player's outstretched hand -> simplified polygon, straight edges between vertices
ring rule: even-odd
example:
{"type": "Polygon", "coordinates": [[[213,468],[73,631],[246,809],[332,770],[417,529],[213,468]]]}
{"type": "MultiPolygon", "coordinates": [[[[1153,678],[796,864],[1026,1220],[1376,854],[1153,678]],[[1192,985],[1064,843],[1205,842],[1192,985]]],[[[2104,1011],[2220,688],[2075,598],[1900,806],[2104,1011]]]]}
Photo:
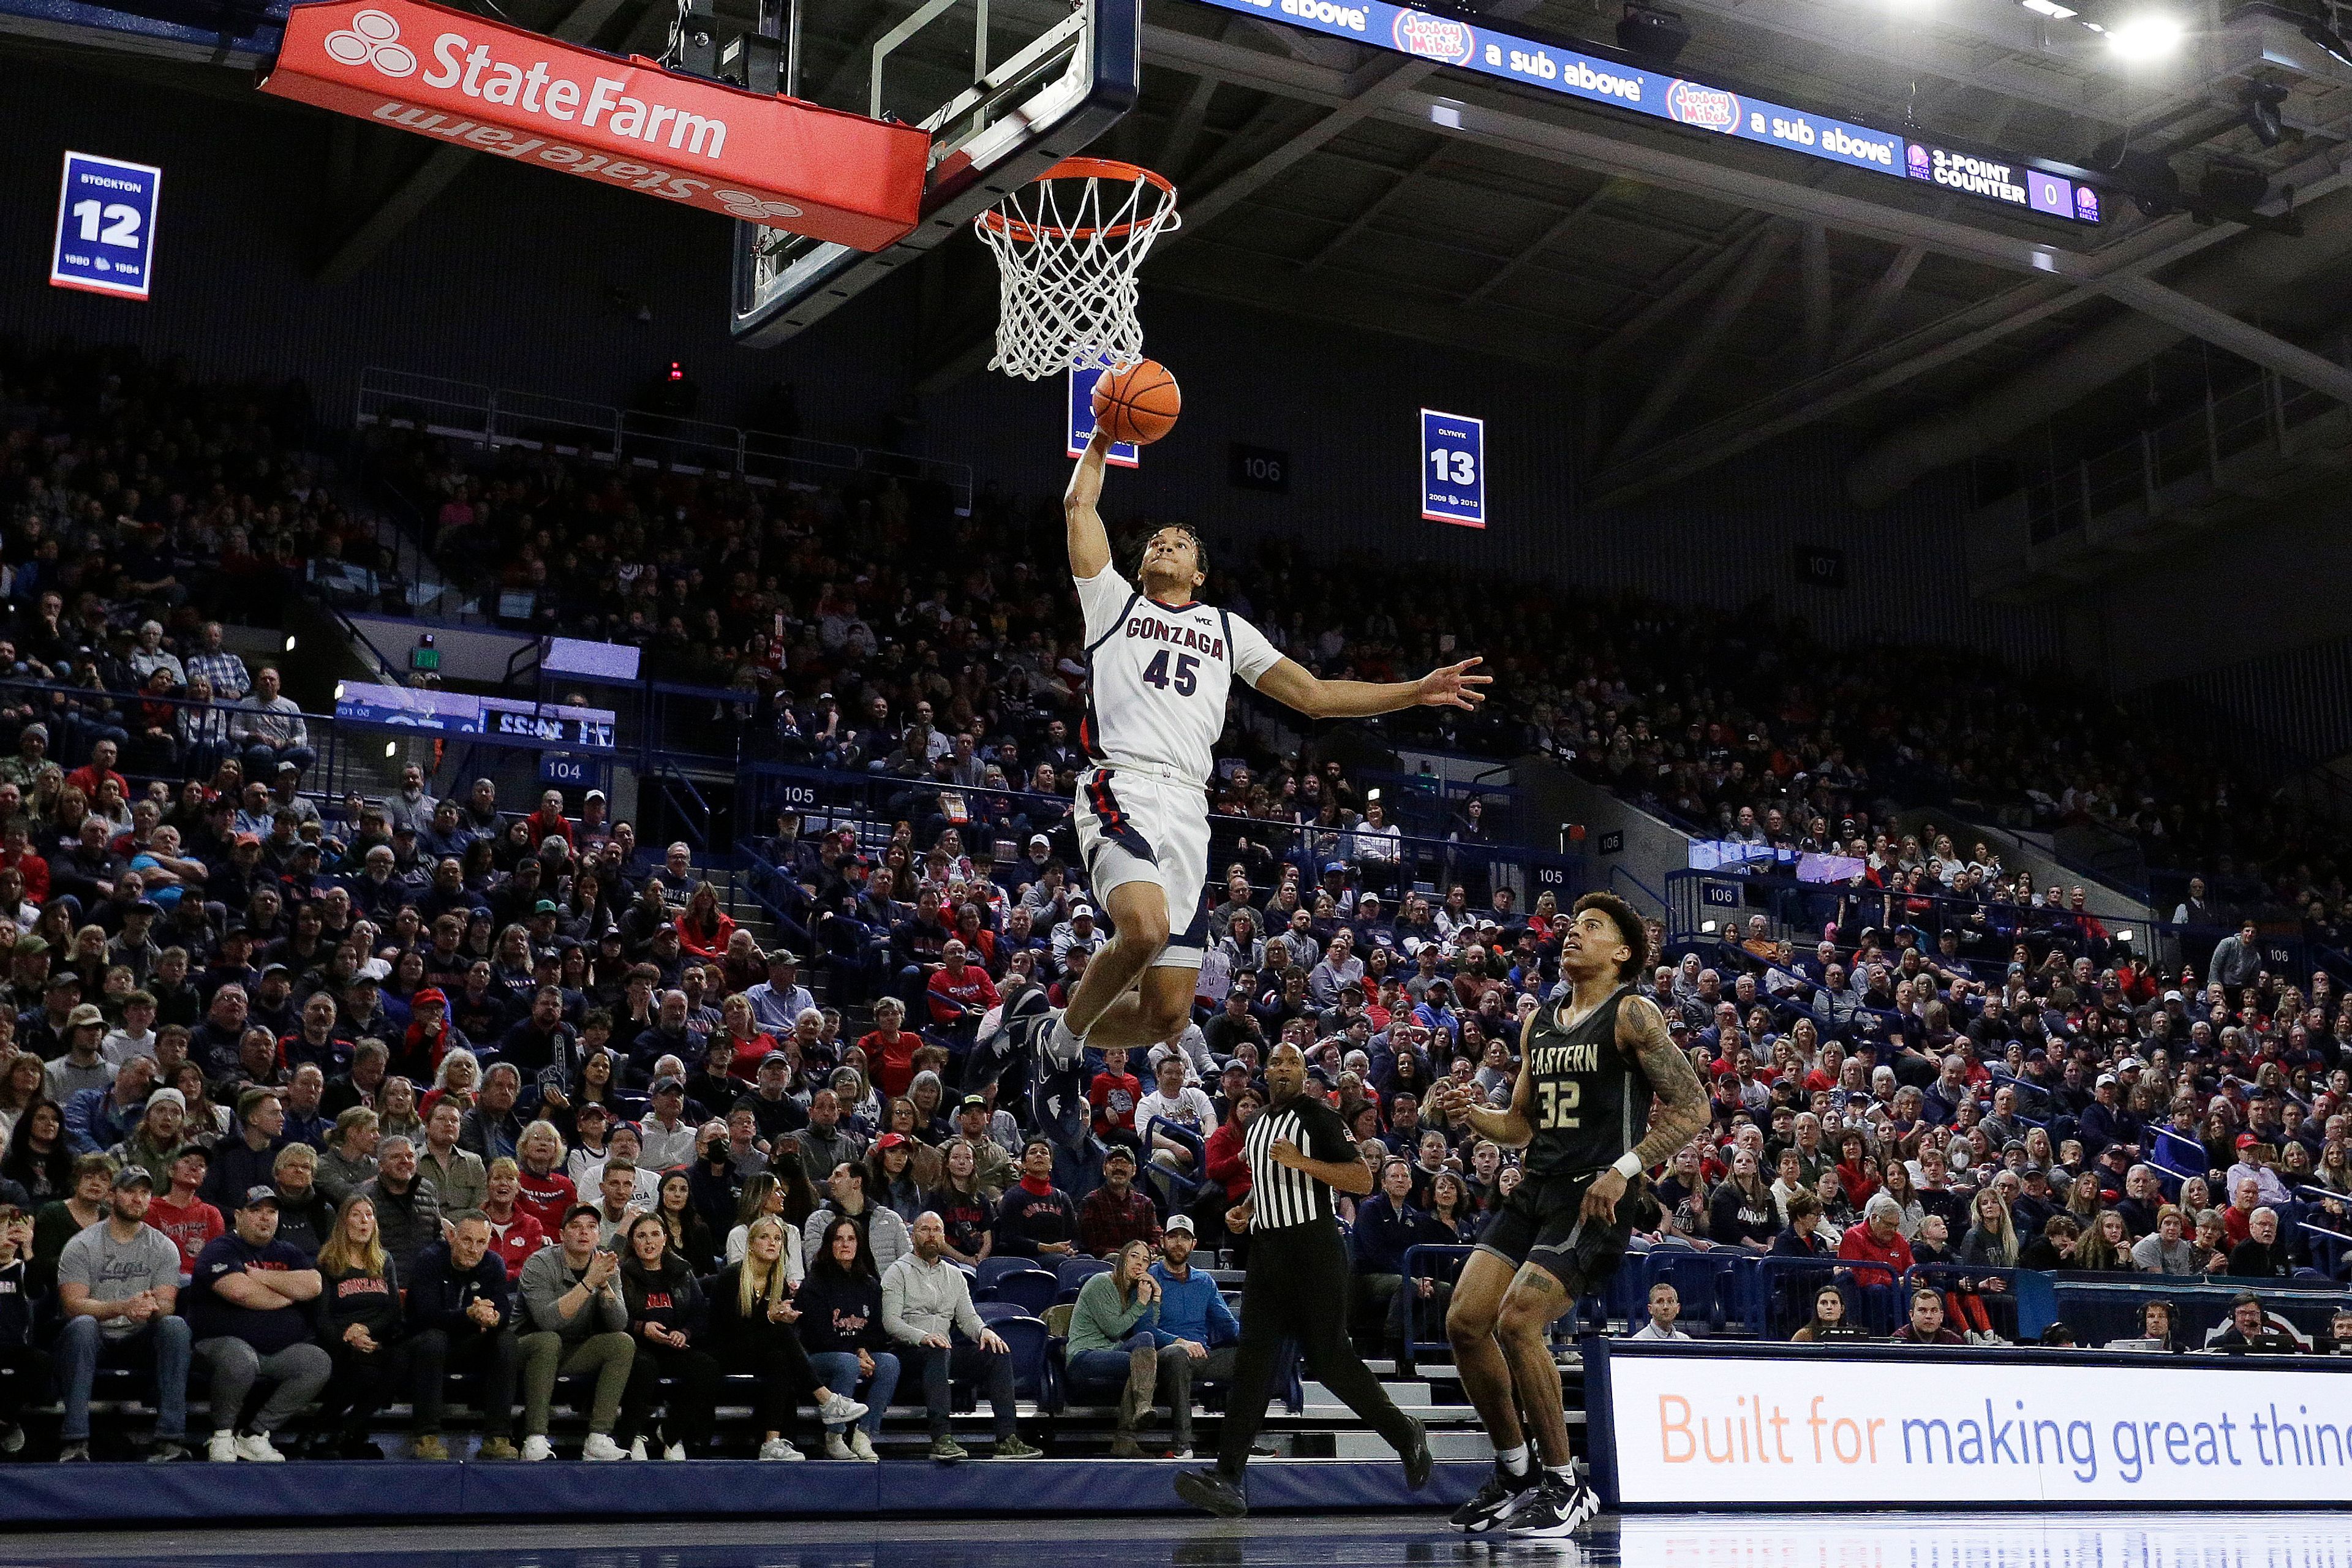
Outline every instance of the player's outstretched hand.
{"type": "Polygon", "coordinates": [[[1418,684],[1418,701],[1420,705],[1444,706],[1475,710],[1486,699],[1483,688],[1493,683],[1491,675],[1470,673],[1484,661],[1481,657],[1475,656],[1458,663],[1431,671],[1418,684]]]}

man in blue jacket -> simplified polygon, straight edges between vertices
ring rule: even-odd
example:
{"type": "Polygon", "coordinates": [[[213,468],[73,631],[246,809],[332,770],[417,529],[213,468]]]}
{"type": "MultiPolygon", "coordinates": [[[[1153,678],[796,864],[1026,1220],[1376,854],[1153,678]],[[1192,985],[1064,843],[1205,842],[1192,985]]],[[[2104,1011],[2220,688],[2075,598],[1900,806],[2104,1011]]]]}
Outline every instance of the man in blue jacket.
{"type": "Polygon", "coordinates": [[[1168,1219],[1161,1239],[1162,1259],[1149,1270],[1160,1288],[1161,1299],[1157,1338],[1160,1342],[1158,1392],[1171,1410],[1176,1459],[1192,1458],[1192,1385],[1194,1379],[1230,1380],[1234,1374],[1240,1326],[1215,1281],[1189,1267],[1196,1238],[1192,1216],[1179,1211],[1168,1219]]]}
{"type": "Polygon", "coordinates": [[[478,1379],[477,1402],[485,1435],[478,1457],[487,1459],[511,1459],[518,1456],[510,1436],[518,1374],[518,1340],[509,1321],[509,1290],[505,1266],[491,1251],[492,1226],[481,1210],[467,1210],[456,1215],[448,1238],[420,1249],[406,1290],[405,1312],[415,1341],[415,1447],[418,1458],[447,1458],[441,1436],[447,1373],[471,1371],[478,1379]]]}

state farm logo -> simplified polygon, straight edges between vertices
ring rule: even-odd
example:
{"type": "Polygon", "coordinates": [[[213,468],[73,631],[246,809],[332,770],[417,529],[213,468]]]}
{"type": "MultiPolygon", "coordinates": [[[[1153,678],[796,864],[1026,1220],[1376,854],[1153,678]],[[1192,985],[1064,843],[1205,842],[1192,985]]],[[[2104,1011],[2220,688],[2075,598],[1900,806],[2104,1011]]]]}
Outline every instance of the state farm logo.
{"type": "Polygon", "coordinates": [[[747,220],[797,217],[803,215],[803,208],[789,203],[766,199],[751,194],[723,189],[713,194],[731,216],[747,220]]]}
{"type": "Polygon", "coordinates": [[[1679,79],[1671,86],[1666,98],[1667,112],[1676,121],[1703,129],[1728,132],[1737,129],[1740,121],[1740,105],[1737,96],[1726,91],[1679,79]]]}
{"type": "Polygon", "coordinates": [[[400,29],[396,19],[381,10],[368,9],[353,15],[350,28],[329,33],[322,45],[329,57],[346,66],[369,65],[382,74],[397,79],[414,75],[420,63],[413,51],[399,42],[400,29]]]}
{"type": "Polygon", "coordinates": [[[1461,22],[1410,10],[1401,11],[1392,21],[1391,31],[1394,43],[1400,49],[1416,56],[1454,65],[1467,64],[1475,51],[1475,37],[1471,29],[1461,22]]]}

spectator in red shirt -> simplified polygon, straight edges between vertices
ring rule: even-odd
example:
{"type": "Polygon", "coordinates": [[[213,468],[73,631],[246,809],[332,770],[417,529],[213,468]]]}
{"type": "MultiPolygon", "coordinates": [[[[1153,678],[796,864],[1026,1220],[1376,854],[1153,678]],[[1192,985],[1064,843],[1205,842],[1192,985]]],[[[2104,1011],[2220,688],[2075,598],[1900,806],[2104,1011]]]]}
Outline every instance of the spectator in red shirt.
{"type": "Polygon", "coordinates": [[[110,739],[100,739],[93,744],[89,762],[69,773],[66,778],[67,786],[81,790],[87,800],[94,803],[99,799],[100,781],[111,779],[123,797],[127,800],[130,795],[127,781],[115,768],[117,758],[117,743],[110,739]]]}
{"type": "Polygon", "coordinates": [[[526,819],[534,849],[548,837],[559,837],[571,848],[577,848],[573,827],[564,816],[562,793],[551,789],[543,793],[539,809],[526,819]]]}
{"type": "MultiPolygon", "coordinates": [[[[560,1232],[562,1218],[578,1201],[574,1180],[564,1172],[566,1151],[561,1132],[551,1121],[538,1120],[526,1126],[517,1141],[517,1206],[537,1222],[544,1237],[560,1232]]],[[[494,1240],[499,1229],[494,1226],[494,1240]]]]}
{"type": "Polygon", "coordinates": [[[896,1098],[907,1094],[913,1074],[911,1056],[924,1043],[917,1033],[904,1029],[905,1005],[895,996],[885,995],[875,1002],[873,1008],[877,1027],[856,1042],[865,1054],[877,1089],[885,1098],[896,1098]]]}
{"type": "Polygon", "coordinates": [[[224,1234],[226,1226],[218,1208],[196,1196],[208,1170],[209,1156],[204,1148],[193,1143],[183,1146],[173,1156],[168,1169],[169,1191],[157,1194],[150,1202],[144,1223],[163,1232],[180,1249],[183,1272],[192,1271],[196,1258],[207,1244],[224,1234]]]}
{"type": "Polygon", "coordinates": [[[530,1207],[525,1205],[520,1166],[515,1160],[502,1157],[490,1163],[487,1172],[487,1194],[480,1207],[489,1222],[492,1237],[491,1252],[503,1262],[509,1282],[519,1281],[524,1263],[547,1244],[548,1233],[530,1207]]]}
{"type": "Polygon", "coordinates": [[[1128,1052],[1125,1047],[1110,1047],[1102,1050],[1103,1069],[1089,1085],[1088,1097],[1093,1109],[1093,1125],[1096,1135],[1107,1142],[1137,1148],[1133,1112],[1143,1093],[1139,1079],[1127,1070],[1128,1052]]]}
{"type": "Polygon", "coordinates": [[[690,957],[722,963],[737,923],[719,907],[716,890],[707,882],[696,884],[675,924],[682,950],[690,957]]]}
{"type": "Polygon", "coordinates": [[[996,987],[983,969],[968,962],[969,951],[961,940],[950,939],[943,947],[941,967],[931,974],[927,988],[931,1022],[936,1030],[969,1044],[983,1014],[1001,1004],[996,987]]]}
{"type": "MultiPolygon", "coordinates": [[[[1900,1231],[1902,1209],[1891,1196],[1882,1192],[1874,1194],[1864,1207],[1863,1223],[1847,1227],[1841,1239],[1837,1255],[1842,1260],[1882,1264],[1893,1271],[1891,1279],[1872,1268],[1862,1275],[1860,1282],[1866,1286],[1889,1284],[1901,1279],[1914,1266],[1914,1255],[1900,1231]]],[[[1942,1318],[1939,1300],[1938,1321],[1942,1318]]]]}
{"type": "Polygon", "coordinates": [[[29,819],[21,814],[8,820],[5,832],[5,841],[0,841],[0,868],[15,868],[20,873],[24,900],[36,905],[46,904],[50,889],[49,869],[46,859],[33,850],[29,842],[29,819]]]}

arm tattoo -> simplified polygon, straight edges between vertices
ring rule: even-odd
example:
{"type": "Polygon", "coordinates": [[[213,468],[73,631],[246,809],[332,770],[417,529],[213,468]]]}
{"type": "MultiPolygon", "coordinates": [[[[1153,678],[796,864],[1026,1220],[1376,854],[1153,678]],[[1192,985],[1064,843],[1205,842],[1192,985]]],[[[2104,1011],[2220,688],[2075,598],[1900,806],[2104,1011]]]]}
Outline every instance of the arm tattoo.
{"type": "Polygon", "coordinates": [[[1625,1001],[1619,1010],[1620,1044],[1630,1044],[1659,1101],[1646,1133],[1634,1151],[1645,1170],[1658,1165],[1709,1124],[1710,1115],[1707,1096],[1688,1059],[1674,1043],[1657,1005],[1644,996],[1625,1001]]]}

